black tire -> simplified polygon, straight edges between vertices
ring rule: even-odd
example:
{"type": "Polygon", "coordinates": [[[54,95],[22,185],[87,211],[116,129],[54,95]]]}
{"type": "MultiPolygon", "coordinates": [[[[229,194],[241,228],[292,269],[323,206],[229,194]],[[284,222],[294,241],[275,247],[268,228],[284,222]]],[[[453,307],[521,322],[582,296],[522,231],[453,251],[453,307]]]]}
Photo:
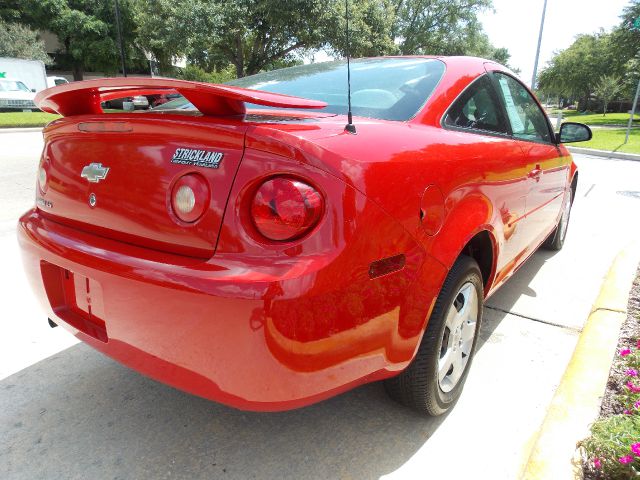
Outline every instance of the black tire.
{"type": "Polygon", "coordinates": [[[562,249],[565,242],[570,216],[573,199],[572,195],[573,193],[571,189],[568,189],[566,193],[563,202],[562,212],[558,221],[558,224],[548,238],[543,242],[542,247],[547,250],[558,251],[562,249]]]}
{"type": "Polygon", "coordinates": [[[427,415],[436,416],[443,414],[453,406],[461,394],[475,351],[482,317],[483,297],[483,284],[481,272],[476,261],[465,255],[461,255],[455,263],[446,278],[431,315],[416,356],[408,367],[398,376],[385,380],[385,387],[390,397],[398,402],[427,415]],[[450,308],[457,308],[456,300],[461,290],[467,283],[471,283],[477,294],[477,315],[471,349],[462,373],[452,389],[445,392],[441,387],[438,375],[438,364],[443,354],[443,342],[447,331],[446,318],[450,308]]]}

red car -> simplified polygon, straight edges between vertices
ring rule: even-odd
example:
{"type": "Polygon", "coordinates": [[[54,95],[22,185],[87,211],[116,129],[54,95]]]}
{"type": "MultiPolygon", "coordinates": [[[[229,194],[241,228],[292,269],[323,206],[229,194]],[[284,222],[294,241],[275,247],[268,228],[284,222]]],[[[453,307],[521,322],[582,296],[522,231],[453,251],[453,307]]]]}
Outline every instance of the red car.
{"type": "Polygon", "coordinates": [[[53,325],[59,324],[101,352],[149,376],[186,391],[242,409],[281,410],[310,404],[365,383],[384,379],[391,397],[431,415],[443,414],[459,396],[473,357],[485,299],[499,288],[540,245],[562,249],[579,174],[563,142],[590,139],[589,127],[566,122],[556,135],[537,100],[511,72],[498,64],[476,58],[390,57],[351,61],[353,123],[347,127],[347,75],[345,62],[307,65],[263,73],[224,86],[157,78],[121,78],[76,82],[41,91],[35,100],[42,110],[64,115],[44,129],[45,145],[39,168],[36,206],[19,220],[19,238],[26,272],[53,325]],[[103,114],[99,103],[127,95],[177,94],[185,97],[169,108],[140,113],[103,114]]]}

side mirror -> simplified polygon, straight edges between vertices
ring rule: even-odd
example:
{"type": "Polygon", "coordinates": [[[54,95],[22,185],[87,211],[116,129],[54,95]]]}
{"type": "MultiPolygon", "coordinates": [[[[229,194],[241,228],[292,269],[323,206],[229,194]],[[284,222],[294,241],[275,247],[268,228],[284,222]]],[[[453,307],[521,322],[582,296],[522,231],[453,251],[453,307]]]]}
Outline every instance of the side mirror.
{"type": "Polygon", "coordinates": [[[592,139],[592,131],[588,126],[580,123],[570,122],[562,123],[559,133],[557,135],[557,143],[568,143],[588,141],[592,139]]]}
{"type": "Polygon", "coordinates": [[[33,88],[32,87],[31,92],[35,93],[36,91],[37,90],[33,88]]]}

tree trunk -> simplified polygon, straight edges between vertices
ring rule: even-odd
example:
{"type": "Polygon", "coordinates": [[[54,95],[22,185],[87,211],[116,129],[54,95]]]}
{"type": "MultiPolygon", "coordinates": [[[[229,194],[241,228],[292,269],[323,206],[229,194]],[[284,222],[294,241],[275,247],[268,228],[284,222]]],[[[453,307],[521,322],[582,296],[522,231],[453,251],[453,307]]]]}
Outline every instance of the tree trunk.
{"type": "Polygon", "coordinates": [[[75,63],[74,63],[72,67],[72,70],[74,81],[82,81],[83,79],[83,69],[82,65],[75,63]]]}
{"type": "Polygon", "coordinates": [[[241,78],[244,77],[244,73],[242,65],[236,62],[234,62],[234,65],[236,69],[236,74],[237,78],[241,78]]]}
{"type": "Polygon", "coordinates": [[[242,37],[239,32],[236,36],[236,60],[234,64],[236,68],[236,72],[237,78],[241,78],[245,76],[244,67],[244,53],[243,46],[242,37]]]}

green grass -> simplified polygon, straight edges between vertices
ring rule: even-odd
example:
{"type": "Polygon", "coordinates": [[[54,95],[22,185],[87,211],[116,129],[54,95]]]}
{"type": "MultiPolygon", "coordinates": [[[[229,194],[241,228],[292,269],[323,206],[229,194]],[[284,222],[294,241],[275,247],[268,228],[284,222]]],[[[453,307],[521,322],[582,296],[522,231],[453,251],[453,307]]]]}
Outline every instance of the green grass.
{"type": "Polygon", "coordinates": [[[31,127],[41,127],[61,116],[42,112],[0,112],[0,128],[31,127]]]}
{"type": "Polygon", "coordinates": [[[626,128],[618,129],[593,129],[593,138],[588,142],[582,142],[568,145],[579,147],[590,148],[602,150],[640,154],[640,129],[632,129],[630,134],[629,141],[625,146],[624,142],[626,133],[626,128]]]}
{"type": "MultiPolygon", "coordinates": [[[[613,124],[620,125],[627,125],[629,118],[629,113],[609,113],[605,116],[600,113],[590,113],[585,114],[575,111],[562,111],[563,117],[567,121],[573,121],[593,126],[602,125],[609,125],[613,124]]],[[[634,117],[634,124],[640,124],[640,111],[634,117]]]]}

